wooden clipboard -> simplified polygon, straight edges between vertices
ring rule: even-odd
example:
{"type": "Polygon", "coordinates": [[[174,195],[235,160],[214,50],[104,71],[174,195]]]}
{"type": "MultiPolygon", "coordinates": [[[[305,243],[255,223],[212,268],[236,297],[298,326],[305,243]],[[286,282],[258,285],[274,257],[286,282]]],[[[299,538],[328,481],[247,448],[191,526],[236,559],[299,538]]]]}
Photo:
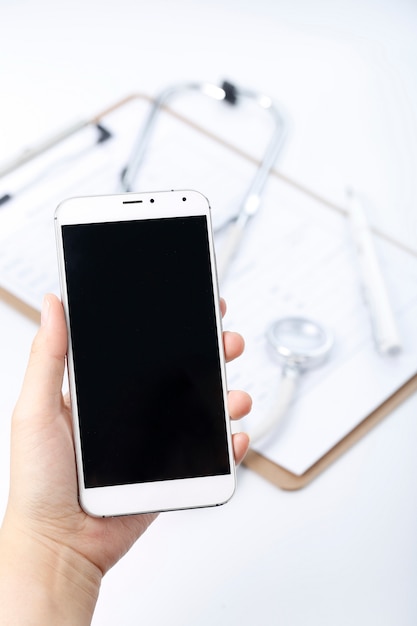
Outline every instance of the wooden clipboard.
{"type": "MultiPolygon", "coordinates": [[[[301,475],[293,473],[254,450],[250,449],[243,463],[248,468],[254,471],[277,487],[286,490],[297,490],[307,485],[318,476],[386,417],[405,400],[417,390],[417,373],[393,394],[301,475]]],[[[251,155],[198,124],[168,107],[164,107],[165,111],[187,126],[217,142],[225,148],[231,151],[257,166],[260,162],[251,155]]],[[[279,179],[292,187],[318,201],[332,210],[346,216],[346,210],[314,192],[296,181],[281,174],[277,169],[273,169],[269,175],[279,179]]],[[[38,324],[40,320],[40,312],[0,286],[0,298],[18,311],[38,324]]],[[[136,99],[151,103],[153,98],[145,94],[137,93],[118,101],[85,121],[84,125],[96,125],[102,123],[107,115],[123,105],[136,99]]],[[[374,233],[397,246],[402,245],[380,231],[373,229],[374,233]]],[[[410,253],[417,255],[413,250],[407,249],[410,253]]]]}

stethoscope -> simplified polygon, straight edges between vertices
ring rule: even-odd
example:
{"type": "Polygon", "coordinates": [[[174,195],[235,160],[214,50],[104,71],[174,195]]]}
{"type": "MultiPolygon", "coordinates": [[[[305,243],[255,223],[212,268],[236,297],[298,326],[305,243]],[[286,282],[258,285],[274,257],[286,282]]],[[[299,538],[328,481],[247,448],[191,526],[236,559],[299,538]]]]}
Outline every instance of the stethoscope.
{"type": "Polygon", "coordinates": [[[243,98],[255,101],[261,109],[269,112],[274,121],[274,130],[258,168],[236,212],[235,217],[228,221],[228,235],[217,255],[217,269],[219,277],[223,276],[240,243],[244,230],[250,219],[257,211],[261,202],[261,196],[270,171],[273,166],[282,147],[286,132],[286,126],[283,118],[271,98],[260,93],[246,89],[238,88],[230,82],[224,81],[221,86],[208,83],[187,83],[169,87],[163,90],[153,101],[149,113],[137,138],[129,160],[121,175],[121,190],[125,192],[132,192],[139,171],[142,165],[159,113],[164,105],[175,96],[189,92],[196,91],[215,100],[222,101],[234,106],[243,98]]]}
{"type": "MultiPolygon", "coordinates": [[[[188,92],[198,92],[213,99],[235,105],[243,98],[255,101],[261,109],[269,112],[274,121],[274,130],[258,167],[233,217],[224,224],[228,229],[227,237],[217,255],[217,271],[220,279],[223,277],[239,245],[248,222],[257,212],[261,203],[261,197],[270,171],[274,165],[282,147],[286,133],[286,125],[282,115],[270,97],[248,89],[239,88],[226,81],[220,86],[208,83],[186,83],[166,88],[153,100],[149,113],[136,140],[129,160],[121,175],[121,190],[125,192],[132,191],[143,163],[160,111],[174,96],[188,92]]],[[[300,375],[306,370],[323,362],[330,352],[333,342],[332,335],[314,321],[296,317],[291,317],[276,321],[267,331],[268,341],[274,352],[284,362],[277,398],[271,411],[256,426],[250,433],[252,443],[265,438],[274,431],[286,413],[294,397],[300,375]]]]}
{"type": "Polygon", "coordinates": [[[281,378],[275,401],[271,403],[271,409],[266,414],[249,432],[251,444],[264,440],[273,433],[286,415],[295,395],[301,374],[311,368],[319,366],[326,360],[333,346],[333,335],[322,326],[313,320],[300,317],[289,317],[277,320],[267,329],[267,339],[270,348],[282,363],[281,378]]]}

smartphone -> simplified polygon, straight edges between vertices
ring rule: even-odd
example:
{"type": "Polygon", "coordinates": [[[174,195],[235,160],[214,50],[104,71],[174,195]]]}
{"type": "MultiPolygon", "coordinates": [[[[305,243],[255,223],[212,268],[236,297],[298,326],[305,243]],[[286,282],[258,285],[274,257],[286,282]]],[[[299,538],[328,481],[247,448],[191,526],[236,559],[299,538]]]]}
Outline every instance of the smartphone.
{"type": "Polygon", "coordinates": [[[235,490],[235,470],[227,405],[226,380],[219,301],[209,203],[201,193],[189,190],[71,198],[60,204],[54,214],[61,290],[69,336],[67,360],[78,476],[80,505],[88,514],[102,517],[219,505],[229,500],[235,490]]]}

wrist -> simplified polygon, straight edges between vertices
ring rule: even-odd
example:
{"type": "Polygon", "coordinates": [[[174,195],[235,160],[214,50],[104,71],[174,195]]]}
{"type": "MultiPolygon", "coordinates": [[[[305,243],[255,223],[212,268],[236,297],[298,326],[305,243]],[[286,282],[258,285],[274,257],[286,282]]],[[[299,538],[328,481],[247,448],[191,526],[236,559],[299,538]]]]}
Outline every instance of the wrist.
{"type": "Polygon", "coordinates": [[[45,626],[60,624],[75,624],[79,626],[90,625],[99,591],[102,575],[99,569],[71,548],[17,529],[4,528],[0,529],[0,625],[26,623],[34,626],[38,624],[45,626]]]}

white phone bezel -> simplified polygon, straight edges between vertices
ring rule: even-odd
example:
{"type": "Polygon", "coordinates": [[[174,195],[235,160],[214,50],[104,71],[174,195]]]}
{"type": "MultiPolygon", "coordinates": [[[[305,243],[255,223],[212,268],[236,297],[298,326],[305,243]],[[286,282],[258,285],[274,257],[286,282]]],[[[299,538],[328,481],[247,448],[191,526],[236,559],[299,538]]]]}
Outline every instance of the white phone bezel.
{"type": "Polygon", "coordinates": [[[68,348],[67,363],[73,421],[74,442],[76,455],[80,504],[87,513],[94,516],[102,517],[220,505],[228,501],[235,491],[236,480],[230,420],[228,416],[226,374],[222,335],[222,327],[209,202],[204,195],[194,190],[170,191],[137,193],[71,198],[62,202],[55,211],[55,226],[61,294],[68,328],[68,348]],[[77,405],[77,392],[75,383],[70,324],[62,234],[62,226],[70,224],[81,224],[192,216],[201,215],[207,218],[209,245],[220,359],[230,472],[226,475],[202,477],[105,487],[85,488],[81,444],[77,405]]]}

